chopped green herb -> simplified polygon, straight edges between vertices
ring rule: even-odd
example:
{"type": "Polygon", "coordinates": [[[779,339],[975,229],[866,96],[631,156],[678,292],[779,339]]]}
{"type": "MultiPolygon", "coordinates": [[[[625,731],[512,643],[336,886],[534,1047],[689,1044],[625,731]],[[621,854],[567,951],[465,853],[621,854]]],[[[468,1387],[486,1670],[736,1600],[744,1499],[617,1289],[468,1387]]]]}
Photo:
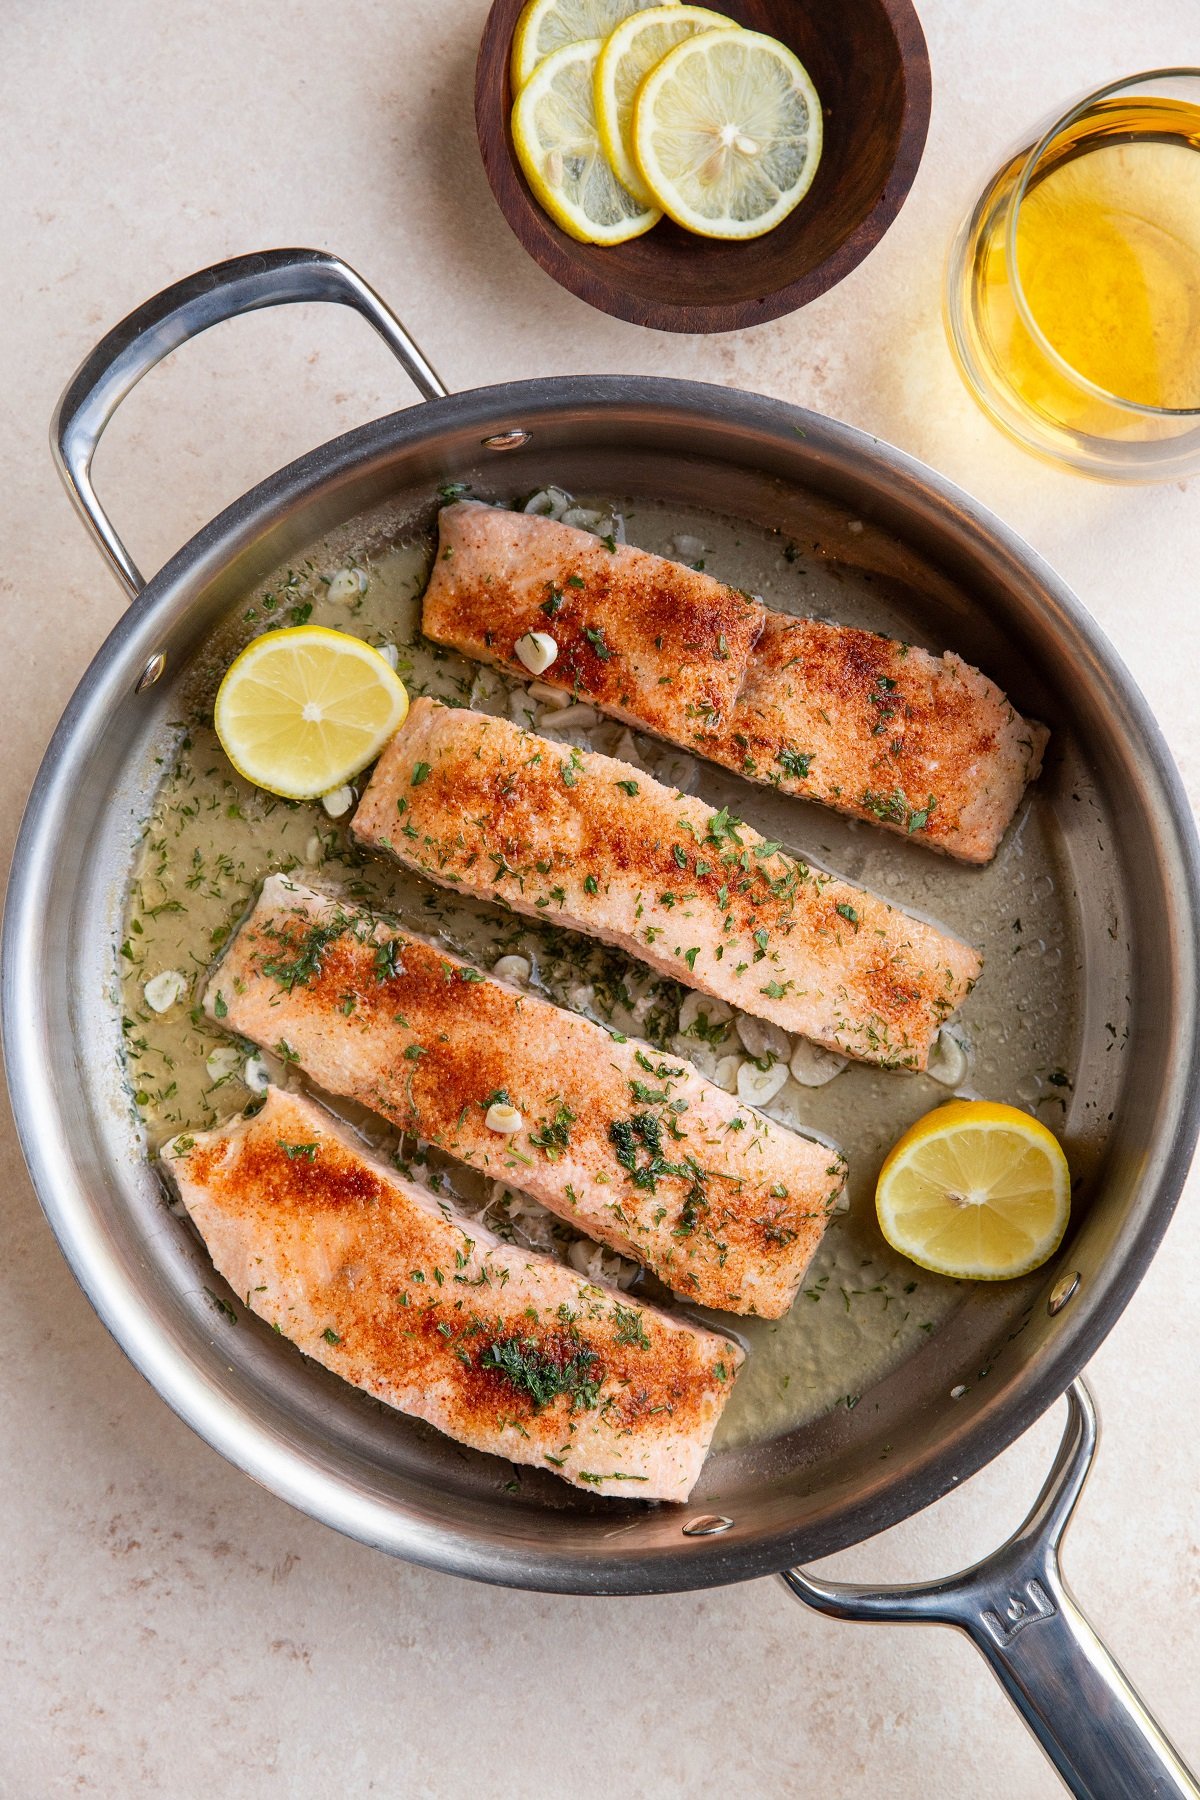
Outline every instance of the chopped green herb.
{"type": "Polygon", "coordinates": [[[562,1354],[573,1340],[557,1340],[558,1356],[534,1338],[512,1335],[494,1340],[479,1355],[479,1367],[503,1375],[513,1386],[532,1400],[535,1410],[539,1411],[561,1396],[569,1398],[572,1411],[592,1409],[597,1405],[604,1372],[596,1353],[581,1343],[568,1354],[562,1354]]]}
{"type": "Polygon", "coordinates": [[[786,774],[797,779],[807,779],[813,759],[813,753],[804,753],[790,749],[784,749],[779,752],[776,759],[782,766],[786,774]]]}
{"type": "Polygon", "coordinates": [[[282,1149],[289,1161],[304,1159],[310,1162],[315,1161],[318,1151],[318,1143],[314,1141],[306,1143],[292,1144],[282,1140],[277,1140],[278,1147],[282,1149]]]}
{"type": "Polygon", "coordinates": [[[613,1315],[616,1327],[616,1339],[619,1344],[633,1346],[646,1350],[650,1349],[650,1340],[644,1329],[643,1314],[636,1309],[616,1302],[613,1315]]]}

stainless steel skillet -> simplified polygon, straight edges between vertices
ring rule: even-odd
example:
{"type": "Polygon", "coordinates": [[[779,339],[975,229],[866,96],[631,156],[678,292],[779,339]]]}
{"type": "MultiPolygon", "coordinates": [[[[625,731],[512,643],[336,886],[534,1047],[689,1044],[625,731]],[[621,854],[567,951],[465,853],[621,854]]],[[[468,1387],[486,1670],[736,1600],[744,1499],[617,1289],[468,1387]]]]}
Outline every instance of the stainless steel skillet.
{"type": "Polygon", "coordinates": [[[1026,1529],[983,1565],[934,1589],[871,1594],[818,1584],[794,1566],[858,1541],[934,1500],[997,1454],[1071,1385],[1130,1297],[1167,1225],[1196,1141],[1198,856],[1185,802],[1153,717],[1088,616],[1030,550],[939,477],[874,438],[774,401],[700,384],[600,376],[505,385],[451,397],[376,295],[345,265],[316,251],[283,251],[238,259],[184,281],[131,315],[87,359],[60,403],[54,442],[69,487],[133,601],[74,694],[40,770],[17,844],[3,940],[3,1027],[12,1096],[27,1160],[46,1213],[92,1304],[139,1368],[184,1419],[239,1466],[312,1515],[388,1552],[481,1580],[611,1595],[705,1586],[779,1571],[807,1602],[852,1617],[937,1620],[967,1629],[1079,1795],[1193,1794],[1191,1781],[1073,1605],[1058,1572],[1056,1546],[1094,1450],[1094,1416],[1082,1386],[1071,1387],[1065,1445],[1026,1529]],[[715,1454],[688,1509],[601,1503],[539,1478],[507,1493],[494,1461],[470,1455],[363,1400],[246,1318],[231,1330],[206,1298],[214,1276],[195,1240],[164,1208],[122,1089],[113,953],[135,842],[161,770],[156,763],[216,627],[258,581],[330,534],[364,541],[430,515],[437,484],[465,479],[484,495],[532,489],[551,479],[579,489],[665,497],[804,535],[817,518],[832,541],[850,519],[867,519],[892,547],[887,572],[909,597],[913,638],[951,645],[998,676],[1022,708],[1052,721],[1059,750],[1040,803],[1053,807],[1071,874],[1086,975],[1084,1044],[1066,1129],[1086,1169],[1068,1239],[1054,1264],[1024,1282],[975,1291],[918,1354],[856,1406],[758,1447],[715,1454]],[[260,306],[321,298],[357,307],[394,350],[427,401],[331,442],[266,481],[209,524],[146,585],[105,517],[89,481],[91,451],[121,398],[165,353],[214,323],[260,306]]]}

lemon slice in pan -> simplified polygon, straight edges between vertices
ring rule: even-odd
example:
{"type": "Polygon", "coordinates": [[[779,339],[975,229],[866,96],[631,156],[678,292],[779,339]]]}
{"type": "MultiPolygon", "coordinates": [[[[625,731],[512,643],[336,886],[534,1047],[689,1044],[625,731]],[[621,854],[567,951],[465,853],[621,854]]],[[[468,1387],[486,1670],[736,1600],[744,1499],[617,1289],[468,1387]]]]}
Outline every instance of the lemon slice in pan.
{"type": "Polygon", "coordinates": [[[1060,1244],[1069,1217],[1071,1174],[1058,1140],[1041,1122],[1012,1106],[980,1101],[957,1101],[935,1109],[917,1121],[887,1155],[877,1183],[877,1210],[880,1225],[888,1244],[919,1265],[944,1275],[977,1280],[1003,1279],[1027,1273],[1042,1264],[1060,1244]]]}
{"type": "MultiPolygon", "coordinates": [[[[511,77],[513,93],[518,93],[541,60],[566,45],[595,37],[603,39],[623,20],[642,8],[643,0],[529,0],[519,18],[514,34],[511,55],[511,77]]],[[[673,5],[679,0],[667,0],[673,5]]]]}
{"type": "Polygon", "coordinates": [[[222,746],[240,775],[268,791],[293,799],[315,798],[339,787],[371,762],[403,721],[409,707],[406,689],[380,653],[353,636],[314,625],[270,632],[251,641],[224,675],[215,703],[214,724],[222,746]]]}
{"type": "Polygon", "coordinates": [[[819,99],[805,68],[787,47],[767,36],[739,28],[704,32],[679,44],[644,78],[635,102],[633,147],[644,182],[659,206],[686,229],[717,239],[755,238],[777,226],[803,198],[816,174],[822,147],[822,117],[819,99]]]}
{"type": "Polygon", "coordinates": [[[670,4],[653,6],[631,15],[610,33],[600,54],[596,74],[596,110],[601,143],[611,166],[628,189],[647,208],[656,203],[639,170],[633,153],[633,117],[637,91],[644,78],[670,50],[685,39],[706,30],[732,28],[735,22],[701,6],[681,5],[674,0],[670,4]]]}
{"type": "Polygon", "coordinates": [[[594,103],[595,71],[603,40],[593,38],[558,49],[539,64],[519,94],[512,113],[512,137],[523,172],[538,202],[562,229],[578,240],[608,245],[622,243],[649,230],[662,215],[656,207],[646,207],[629,192],[611,168],[601,146],[594,103]]]}

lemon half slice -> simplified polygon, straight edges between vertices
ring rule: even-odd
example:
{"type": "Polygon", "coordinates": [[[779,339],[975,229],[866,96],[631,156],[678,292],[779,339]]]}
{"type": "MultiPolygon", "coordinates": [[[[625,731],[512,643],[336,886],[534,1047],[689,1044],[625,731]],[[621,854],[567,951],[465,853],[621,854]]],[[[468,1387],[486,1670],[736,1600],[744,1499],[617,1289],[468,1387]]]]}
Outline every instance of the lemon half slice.
{"type": "Polygon", "coordinates": [[[1014,1107],[990,1102],[958,1101],[936,1108],[915,1123],[890,1152],[880,1172],[876,1194],[879,1223],[888,1244],[919,1265],[944,1275],[977,1280],[1003,1279],[1027,1273],[1042,1264],[1058,1246],[1066,1229],[1070,1205],[1070,1176],[1066,1158],[1056,1138],[1041,1122],[1014,1107]]]}
{"type": "Polygon", "coordinates": [[[539,203],[563,230],[580,241],[609,245],[625,242],[649,230],[661,216],[659,208],[638,201],[615,175],[604,154],[599,137],[594,100],[595,72],[603,40],[598,37],[565,46],[541,61],[517,97],[512,114],[513,141],[524,174],[539,203]]]}
{"type": "Polygon", "coordinates": [[[703,7],[679,4],[677,0],[667,3],[636,12],[617,26],[607,38],[597,64],[595,104],[601,142],[608,160],[622,182],[645,207],[656,203],[637,166],[633,148],[633,117],[638,88],[645,77],[669,51],[685,39],[710,29],[732,29],[735,22],[703,7]]]}
{"type": "Polygon", "coordinates": [[[378,651],[350,635],[313,625],[266,633],[252,641],[233,662],[220,684],[213,719],[222,746],[240,776],[269,791],[291,799],[316,798],[345,783],[375,758],[406,716],[409,698],[403,684],[378,651]]]}
{"type": "MultiPolygon", "coordinates": [[[[595,37],[603,39],[622,21],[642,7],[645,0],[529,0],[518,20],[513,39],[510,67],[513,93],[518,93],[541,60],[566,45],[595,37]]],[[[670,4],[677,4],[679,0],[666,0],[670,4]]]]}
{"type": "Polygon", "coordinates": [[[704,32],[671,49],[643,81],[635,101],[633,143],[639,169],[657,204],[682,226],[698,234],[725,239],[750,239],[770,231],[792,211],[809,189],[820,161],[823,119],[817,94],[805,69],[789,48],[766,36],[738,28],[704,32]]]}

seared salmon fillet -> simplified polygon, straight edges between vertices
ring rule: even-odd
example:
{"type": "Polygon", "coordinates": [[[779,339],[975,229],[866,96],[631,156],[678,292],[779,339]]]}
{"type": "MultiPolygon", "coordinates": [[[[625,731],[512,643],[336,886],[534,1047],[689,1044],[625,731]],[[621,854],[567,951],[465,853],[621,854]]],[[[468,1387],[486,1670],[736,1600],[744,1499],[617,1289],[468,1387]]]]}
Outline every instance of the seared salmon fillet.
{"type": "Polygon", "coordinates": [[[524,634],[538,630],[554,637],[559,653],[541,680],[576,692],[607,712],[692,748],[731,716],[750,650],[762,630],[764,610],[758,602],[690,568],[543,517],[515,513],[473,501],[461,501],[440,510],[438,551],[423,602],[422,627],[428,637],[528,678],[513,646],[524,634]]]}
{"type": "Polygon", "coordinates": [[[923,1069],[938,1026],[963,1000],[981,967],[976,951],[860,889],[782,853],[747,826],[615,759],[553,743],[503,719],[447,707],[419,698],[381,758],[352,823],[354,835],[444,885],[560,922],[629,951],[665,974],[849,1056],[888,1066],[923,1069]]]}
{"type": "Polygon", "coordinates": [[[675,1292],[716,1308],[773,1317],[786,1313],[843,1186],[846,1164],[836,1151],[784,1129],[704,1080],[687,1064],[611,1035],[590,1021],[479,973],[451,954],[380,919],[273,875],[209,980],[204,1007],[227,1027],[296,1062],[325,1090],[360,1103],[489,1175],[527,1192],[586,1234],[650,1268],[675,1292]]]}
{"type": "Polygon", "coordinates": [[[423,603],[423,630],[433,639],[517,675],[527,675],[514,645],[533,630],[553,636],[559,653],[539,677],[624,720],[761,782],[877,824],[969,862],[986,863],[994,853],[1028,782],[1038,775],[1048,731],[1018,714],[995,683],[951,653],[940,657],[867,631],[784,615],[698,571],[625,545],[612,548],[584,531],[542,518],[463,500],[440,510],[438,551],[423,603]]]}
{"type": "Polygon", "coordinates": [[[549,1470],[571,1484],[605,1495],[684,1501],[693,1486],[745,1353],[729,1339],[581,1277],[549,1256],[505,1244],[479,1224],[449,1216],[432,1195],[370,1155],[345,1127],[310,1099],[270,1087],[261,1112],[167,1143],[160,1154],[218,1270],[248,1307],[326,1368],[402,1412],[425,1420],[460,1443],[549,1470]]]}
{"type": "Polygon", "coordinates": [[[739,697],[724,727],[700,746],[704,755],[753,779],[871,821],[970,863],[987,863],[995,852],[1028,783],[1040,773],[1047,728],[1021,717],[994,683],[952,653],[939,657],[874,633],[771,612],[749,661],[739,697]]]}

